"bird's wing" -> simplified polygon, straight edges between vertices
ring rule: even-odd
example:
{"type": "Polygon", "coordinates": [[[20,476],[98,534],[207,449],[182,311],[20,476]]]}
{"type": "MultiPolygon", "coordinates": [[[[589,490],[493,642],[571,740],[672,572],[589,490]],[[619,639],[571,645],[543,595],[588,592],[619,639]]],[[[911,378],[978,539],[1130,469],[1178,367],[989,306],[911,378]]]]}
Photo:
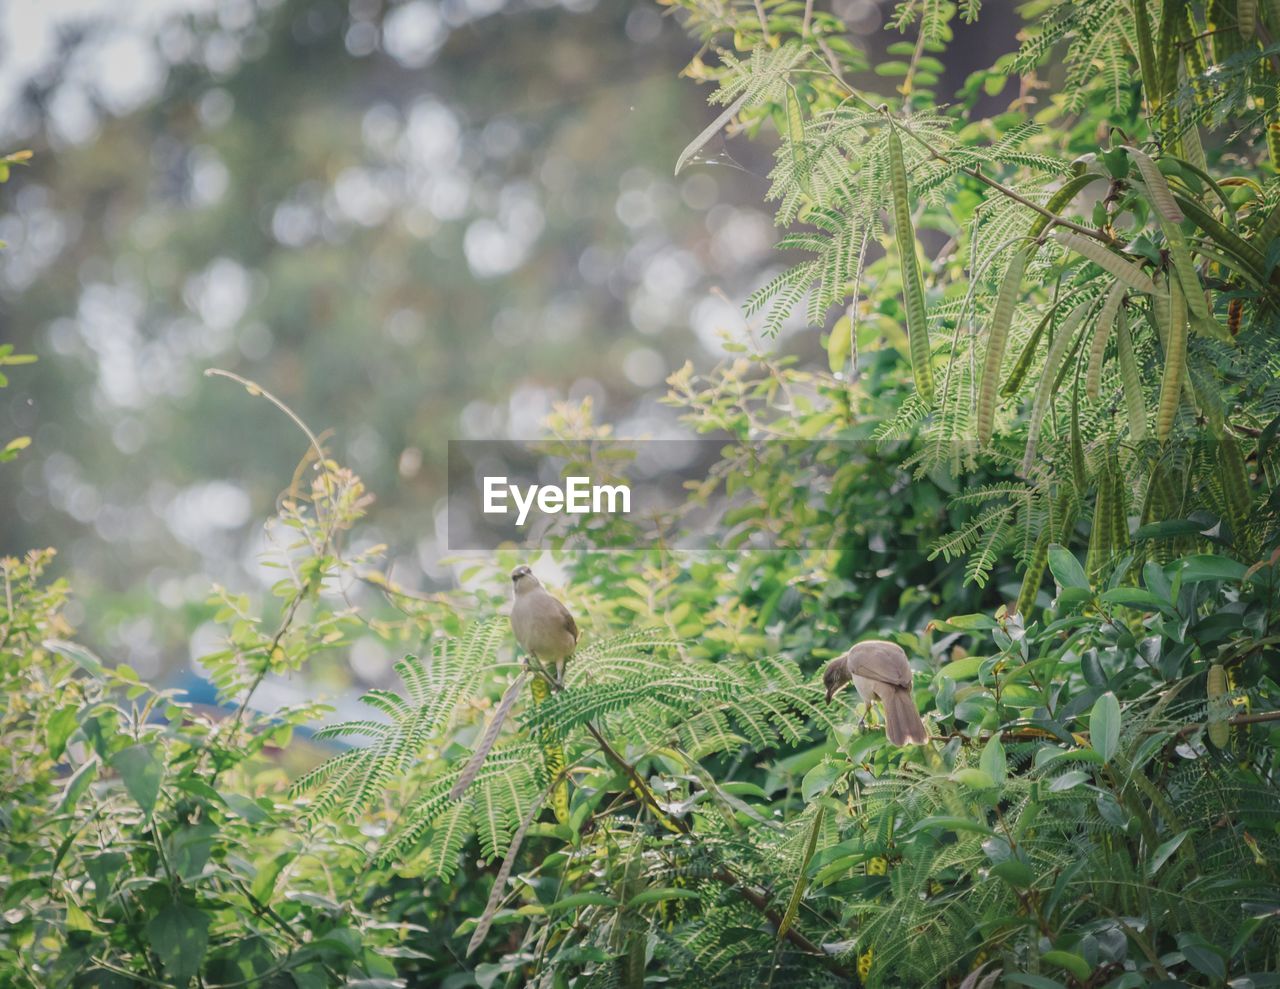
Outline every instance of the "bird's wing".
{"type": "Polygon", "coordinates": [[[884,641],[869,641],[854,645],[847,655],[847,668],[851,674],[897,686],[908,687],[912,686],[912,673],[905,652],[896,644],[884,641]]]}
{"type": "Polygon", "coordinates": [[[565,628],[568,630],[576,645],[579,635],[579,630],[573,617],[566,607],[559,600],[552,598],[557,608],[565,628]]]}

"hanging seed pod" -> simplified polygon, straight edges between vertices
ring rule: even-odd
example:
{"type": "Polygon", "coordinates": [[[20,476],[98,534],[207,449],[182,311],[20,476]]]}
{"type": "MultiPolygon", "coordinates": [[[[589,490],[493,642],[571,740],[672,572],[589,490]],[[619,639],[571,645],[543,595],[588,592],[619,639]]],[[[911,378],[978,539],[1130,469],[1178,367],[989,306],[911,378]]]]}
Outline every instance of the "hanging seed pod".
{"type": "Polygon", "coordinates": [[[1254,37],[1256,32],[1258,11],[1257,0],[1237,0],[1237,7],[1236,11],[1237,23],[1240,36],[1246,41],[1251,41],[1254,37]]]}
{"type": "Polygon", "coordinates": [[[1029,337],[1018,357],[1007,381],[1000,391],[1001,397],[1013,397],[1021,387],[1037,350],[1041,338],[1050,324],[1057,307],[1052,305],[1046,312],[1029,337]]]}
{"type": "Polygon", "coordinates": [[[1125,309],[1122,305],[1118,312],[1115,326],[1117,341],[1117,359],[1120,369],[1129,428],[1130,436],[1134,441],[1140,441],[1146,437],[1146,412],[1140,375],[1134,351],[1125,309]]]}
{"type": "Polygon", "coordinates": [[[1220,463],[1222,483],[1227,509],[1238,541],[1241,537],[1249,521],[1250,504],[1247,471],[1243,455],[1238,441],[1232,432],[1224,432],[1219,441],[1220,463]]]}
{"type": "Polygon", "coordinates": [[[1232,4],[1227,0],[1209,0],[1206,9],[1206,19],[1207,33],[1211,42],[1214,62],[1220,64],[1239,52],[1243,46],[1234,13],[1231,9],[1232,4]]]}
{"type": "Polygon", "coordinates": [[[1128,485],[1114,453],[1112,457],[1111,482],[1113,487],[1110,506],[1111,539],[1112,551],[1117,557],[1121,556],[1128,550],[1130,539],[1128,519],[1128,485]]]}
{"type": "Polygon", "coordinates": [[[911,220],[907,176],[902,146],[896,128],[889,131],[889,150],[891,189],[893,197],[895,236],[902,282],[911,362],[916,390],[927,404],[932,400],[934,388],[930,360],[931,356],[924,291],[916,251],[916,241],[911,220]]]}
{"type": "Polygon", "coordinates": [[[1077,335],[1077,331],[1090,306],[1090,302],[1083,302],[1077,306],[1065,320],[1050,348],[1036,391],[1029,423],[1027,444],[1021,469],[1024,475],[1029,474],[1033,465],[1043,420],[1055,388],[1055,381],[1059,367],[1064,366],[1063,362],[1067,352],[1077,335]]]}
{"type": "Polygon", "coordinates": [[[1156,290],[1153,280],[1135,264],[1121,257],[1102,244],[1083,236],[1070,231],[1058,231],[1054,236],[1062,245],[1094,262],[1134,290],[1145,293],[1152,293],[1156,290]]]}
{"type": "MultiPolygon", "coordinates": [[[[1070,203],[1078,193],[1091,183],[1104,177],[1097,173],[1087,172],[1070,178],[1049,198],[1045,205],[1046,212],[1056,215],[1070,203]]],[[[1028,238],[1033,240],[1038,239],[1047,227],[1050,217],[1038,214],[1028,231],[1028,238]]]]}
{"type": "Polygon", "coordinates": [[[1072,397],[1070,437],[1071,470],[1073,483],[1079,495],[1083,495],[1087,487],[1088,480],[1086,463],[1079,421],[1079,375],[1078,371],[1072,397]]]}
{"type": "Polygon", "coordinates": [[[1227,678],[1223,667],[1215,662],[1208,671],[1206,684],[1207,706],[1207,733],[1210,740],[1217,748],[1224,749],[1229,745],[1231,730],[1228,722],[1231,706],[1226,700],[1227,688],[1227,678]]]}
{"type": "Polygon", "coordinates": [[[1121,306],[1124,296],[1123,284],[1116,282],[1111,288],[1105,300],[1099,317],[1096,323],[1090,350],[1086,381],[1086,393],[1091,400],[1097,401],[1100,394],[1101,375],[1106,346],[1111,335],[1116,316],[1121,306]]]}
{"type": "Polygon", "coordinates": [[[1168,303],[1165,309],[1168,321],[1165,325],[1165,365],[1157,413],[1156,434],[1159,441],[1164,442],[1171,432],[1182,393],[1185,370],[1187,337],[1186,313],[1180,284],[1176,278],[1170,278],[1168,303]]]}
{"type": "Polygon", "coordinates": [[[1085,564],[1086,573],[1094,578],[1112,557],[1112,546],[1111,542],[1112,528],[1110,513],[1113,491],[1109,462],[1097,476],[1095,503],[1085,564]]]}
{"type": "Polygon", "coordinates": [[[978,397],[976,416],[976,430],[979,443],[985,445],[990,442],[992,436],[999,375],[1020,287],[1028,256],[1028,249],[1016,253],[1005,272],[999,288],[985,355],[978,397]]]}
{"type": "Polygon", "coordinates": [[[1019,592],[1015,607],[1016,612],[1026,620],[1035,604],[1047,564],[1047,558],[1050,541],[1050,533],[1047,525],[1037,538],[1032,556],[1028,563],[1019,592]]]}

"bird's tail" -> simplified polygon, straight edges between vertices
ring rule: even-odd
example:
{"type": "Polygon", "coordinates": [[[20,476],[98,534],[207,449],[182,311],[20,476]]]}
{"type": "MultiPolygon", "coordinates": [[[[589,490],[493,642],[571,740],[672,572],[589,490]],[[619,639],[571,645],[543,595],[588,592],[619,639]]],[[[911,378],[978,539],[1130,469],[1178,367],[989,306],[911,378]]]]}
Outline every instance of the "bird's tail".
{"type": "Polygon", "coordinates": [[[462,795],[477,776],[489,752],[495,743],[503,724],[522,688],[528,674],[523,672],[508,688],[495,711],[493,716],[473,755],[464,768],[449,794],[450,799],[456,799],[462,795]]]}
{"type": "MultiPolygon", "coordinates": [[[[553,780],[562,774],[567,764],[563,746],[555,741],[542,746],[547,776],[553,780]]],[[[570,811],[568,782],[563,779],[551,789],[550,803],[557,819],[561,823],[568,823],[570,811]]],[[[540,704],[549,698],[551,691],[550,685],[545,677],[537,676],[531,681],[530,688],[534,704],[540,704]]]]}
{"type": "Polygon", "coordinates": [[[923,744],[928,740],[928,734],[914,702],[913,696],[910,690],[903,688],[894,688],[884,700],[887,737],[892,744],[901,746],[908,743],[923,744]]]}

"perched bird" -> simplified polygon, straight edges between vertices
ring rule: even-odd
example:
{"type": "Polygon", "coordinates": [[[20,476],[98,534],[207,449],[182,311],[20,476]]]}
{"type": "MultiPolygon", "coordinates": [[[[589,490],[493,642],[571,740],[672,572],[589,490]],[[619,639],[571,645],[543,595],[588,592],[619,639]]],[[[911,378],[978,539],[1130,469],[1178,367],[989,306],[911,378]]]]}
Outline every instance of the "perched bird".
{"type": "MultiPolygon", "coordinates": [[[[565,664],[576,648],[579,633],[573,617],[561,602],[546,591],[528,566],[519,565],[511,573],[514,597],[510,624],[519,645],[539,665],[546,676],[535,676],[529,684],[534,704],[542,703],[550,696],[551,686],[545,677],[553,677],[557,687],[562,685],[565,664]]],[[[475,779],[500,732],[501,727],[529,676],[526,670],[506,691],[478,745],[449,794],[452,799],[460,797],[475,779]]],[[[562,773],[566,764],[563,747],[553,741],[543,746],[548,776],[554,779],[562,773]]],[[[567,822],[569,814],[569,797],[567,784],[563,780],[551,790],[551,804],[558,820],[567,822]]]]}
{"type": "Polygon", "coordinates": [[[520,565],[511,572],[514,595],[514,604],[511,615],[511,625],[517,641],[525,652],[536,658],[558,685],[562,683],[565,663],[576,649],[579,633],[575,620],[564,605],[544,588],[528,566],[520,565]]]}
{"type": "Polygon", "coordinates": [[[896,746],[911,743],[922,744],[928,740],[928,734],[916,708],[912,694],[912,674],[905,651],[893,642],[873,640],[856,644],[843,655],[831,661],[825,669],[823,677],[828,704],[839,690],[851,681],[865,704],[869,706],[878,698],[884,707],[887,738],[896,746]]]}

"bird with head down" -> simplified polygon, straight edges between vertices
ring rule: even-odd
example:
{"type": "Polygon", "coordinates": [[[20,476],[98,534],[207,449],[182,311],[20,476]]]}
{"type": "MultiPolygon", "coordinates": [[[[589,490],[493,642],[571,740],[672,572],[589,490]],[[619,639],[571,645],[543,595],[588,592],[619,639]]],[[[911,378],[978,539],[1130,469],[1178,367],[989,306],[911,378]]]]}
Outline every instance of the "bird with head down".
{"type": "Polygon", "coordinates": [[[849,683],[853,684],[864,704],[870,707],[877,700],[883,705],[887,738],[895,745],[922,744],[930,738],[915,704],[912,692],[912,673],[905,651],[895,643],[881,640],[869,640],[854,645],[846,653],[830,662],[823,675],[827,704],[831,702],[835,694],[849,683]]]}

